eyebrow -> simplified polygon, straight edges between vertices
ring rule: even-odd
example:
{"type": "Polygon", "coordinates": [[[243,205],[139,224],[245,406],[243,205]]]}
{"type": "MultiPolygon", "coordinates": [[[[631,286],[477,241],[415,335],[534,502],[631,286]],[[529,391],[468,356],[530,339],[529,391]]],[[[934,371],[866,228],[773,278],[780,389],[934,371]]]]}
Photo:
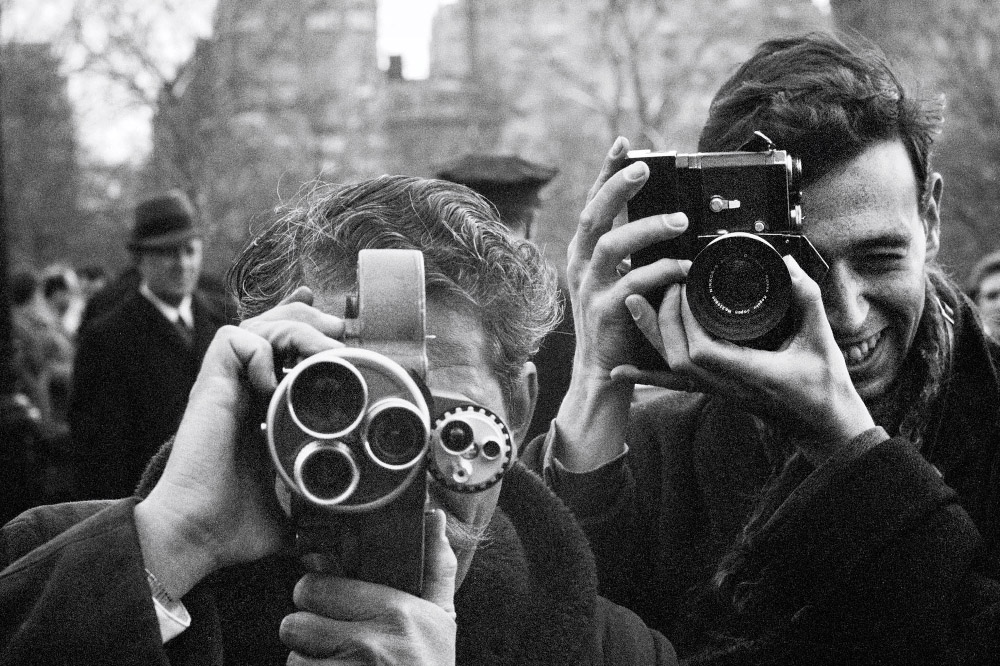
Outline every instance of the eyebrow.
{"type": "Polygon", "coordinates": [[[863,253],[869,251],[887,248],[908,248],[912,242],[912,238],[908,234],[894,233],[887,233],[857,241],[851,245],[852,251],[856,253],[863,253]]]}

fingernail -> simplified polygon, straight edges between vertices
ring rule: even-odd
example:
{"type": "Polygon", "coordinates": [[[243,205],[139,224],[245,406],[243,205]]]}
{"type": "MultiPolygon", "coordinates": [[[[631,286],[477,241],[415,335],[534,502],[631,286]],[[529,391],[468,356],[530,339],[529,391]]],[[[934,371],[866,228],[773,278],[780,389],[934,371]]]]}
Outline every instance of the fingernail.
{"type": "Polygon", "coordinates": [[[670,229],[686,229],[688,222],[685,214],[671,214],[663,215],[662,218],[664,225],[670,229]]]}
{"type": "Polygon", "coordinates": [[[625,173],[626,179],[634,181],[645,177],[647,166],[642,162],[635,162],[626,167],[625,173]]]}
{"type": "Polygon", "coordinates": [[[641,316],[641,310],[637,306],[634,301],[630,298],[625,298],[625,304],[631,315],[634,321],[638,321],[641,316]]]}
{"type": "Polygon", "coordinates": [[[624,138],[620,136],[615,139],[610,151],[610,156],[614,158],[618,157],[623,153],[624,149],[624,138]]]}

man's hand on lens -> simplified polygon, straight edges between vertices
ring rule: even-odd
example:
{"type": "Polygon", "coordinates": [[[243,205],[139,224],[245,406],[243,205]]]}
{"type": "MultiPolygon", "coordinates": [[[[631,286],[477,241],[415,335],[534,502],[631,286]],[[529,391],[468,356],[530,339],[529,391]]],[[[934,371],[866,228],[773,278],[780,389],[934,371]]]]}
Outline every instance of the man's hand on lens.
{"type": "Polygon", "coordinates": [[[627,381],[655,384],[691,391],[708,392],[726,397],[736,404],[769,420],[790,426],[811,461],[820,463],[831,455],[837,447],[874,426],[872,417],[855,389],[826,317],[818,285],[806,275],[792,257],[784,257],[792,280],[794,297],[801,316],[800,328],[776,351],[756,350],[714,338],[701,327],[689,308],[685,288],[677,283],[668,288],[658,313],[642,297],[630,296],[626,301],[640,330],[667,361],[670,372],[647,372],[626,364],[615,369],[611,376],[627,381]]]}

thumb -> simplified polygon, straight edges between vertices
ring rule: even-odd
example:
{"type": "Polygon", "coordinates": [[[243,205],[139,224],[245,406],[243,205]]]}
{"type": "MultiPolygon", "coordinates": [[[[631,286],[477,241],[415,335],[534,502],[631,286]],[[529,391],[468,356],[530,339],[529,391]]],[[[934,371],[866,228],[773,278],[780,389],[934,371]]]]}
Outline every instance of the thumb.
{"type": "Polygon", "coordinates": [[[455,583],[457,568],[457,559],[447,539],[445,531],[446,519],[443,509],[434,509],[425,514],[425,524],[426,542],[423,591],[420,597],[437,605],[454,618],[456,614],[454,603],[455,583]]]}

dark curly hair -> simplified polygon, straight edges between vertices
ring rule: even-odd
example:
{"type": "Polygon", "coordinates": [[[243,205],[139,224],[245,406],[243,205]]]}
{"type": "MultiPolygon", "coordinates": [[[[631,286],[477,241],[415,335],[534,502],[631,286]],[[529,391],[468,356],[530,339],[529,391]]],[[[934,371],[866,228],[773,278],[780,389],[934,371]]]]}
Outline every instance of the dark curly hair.
{"type": "Polygon", "coordinates": [[[346,185],[312,184],[298,199],[278,210],[274,220],[243,250],[230,269],[227,281],[239,300],[240,318],[251,318],[273,307],[301,284],[318,291],[355,285],[358,252],[362,249],[420,249],[424,257],[427,299],[444,303],[468,313],[481,322],[487,344],[488,360],[508,402],[524,362],[536,351],[541,339],[559,321],[560,305],[555,274],[533,244],[513,238],[497,218],[495,210],[485,199],[466,187],[444,181],[405,176],[383,176],[346,185]]]}
{"type": "Polygon", "coordinates": [[[906,146],[915,174],[921,212],[929,199],[930,160],[934,136],[939,133],[943,120],[943,99],[918,99],[908,95],[884,54],[873,45],[847,41],[827,33],[818,32],[764,42],[719,89],[711,103],[709,115],[699,139],[698,149],[705,152],[738,150],[757,130],[765,133],[776,145],[803,160],[803,187],[840,168],[877,143],[898,139],[906,146]]]}

